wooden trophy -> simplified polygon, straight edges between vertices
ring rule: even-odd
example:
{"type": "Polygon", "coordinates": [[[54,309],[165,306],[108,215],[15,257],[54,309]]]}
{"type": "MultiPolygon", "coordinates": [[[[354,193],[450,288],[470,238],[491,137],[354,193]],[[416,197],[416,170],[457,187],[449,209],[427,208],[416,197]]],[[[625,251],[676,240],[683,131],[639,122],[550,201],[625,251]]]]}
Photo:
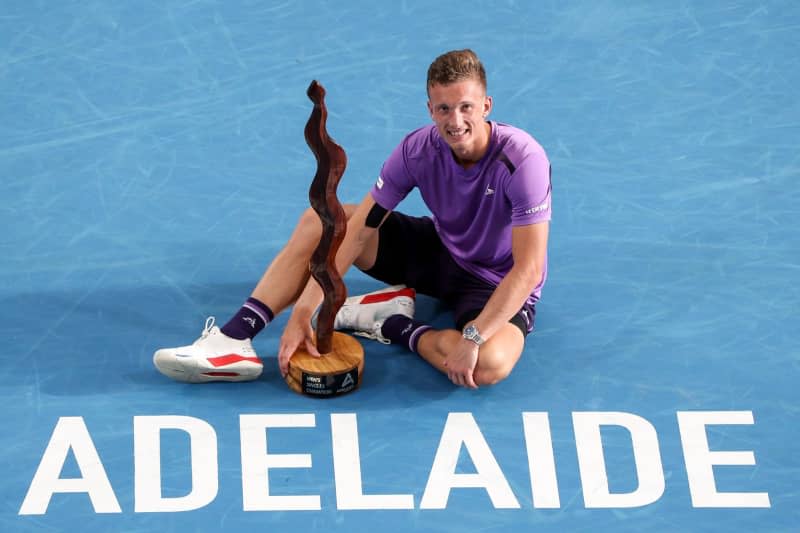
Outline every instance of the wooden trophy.
{"type": "Polygon", "coordinates": [[[311,356],[302,346],[290,358],[286,382],[291,389],[298,393],[321,398],[332,397],[353,391],[360,385],[364,362],[364,351],[360,343],[353,337],[333,330],[334,319],[346,298],[346,288],[335,264],[335,256],[345,235],[347,222],[344,210],[337,198],[336,189],[346,167],[346,155],[344,150],[328,136],[326,128],[327,112],[324,100],[326,90],[316,80],[311,82],[306,94],[315,105],[305,128],[305,140],[317,159],[317,171],[309,191],[310,204],[322,221],[322,237],[310,260],[310,273],[323,290],[324,299],[318,313],[315,334],[316,347],[322,357],[311,356]]]}

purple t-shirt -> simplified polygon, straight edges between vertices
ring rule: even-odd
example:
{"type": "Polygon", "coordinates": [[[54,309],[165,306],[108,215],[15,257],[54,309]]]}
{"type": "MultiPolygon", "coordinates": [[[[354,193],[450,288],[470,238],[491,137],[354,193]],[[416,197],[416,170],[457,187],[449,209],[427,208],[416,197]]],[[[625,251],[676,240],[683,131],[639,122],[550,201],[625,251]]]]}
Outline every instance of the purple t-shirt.
{"type": "MultiPolygon", "coordinates": [[[[487,152],[479,162],[467,170],[457,164],[449,147],[434,125],[421,128],[409,134],[387,159],[371,192],[373,199],[386,210],[393,210],[416,186],[431,213],[437,231],[443,243],[461,267],[493,285],[498,285],[513,266],[511,227],[549,221],[551,217],[550,165],[544,150],[527,132],[506,124],[491,122],[491,135],[487,152]]],[[[548,268],[546,259],[542,280],[531,295],[530,302],[538,301],[548,268]]]]}

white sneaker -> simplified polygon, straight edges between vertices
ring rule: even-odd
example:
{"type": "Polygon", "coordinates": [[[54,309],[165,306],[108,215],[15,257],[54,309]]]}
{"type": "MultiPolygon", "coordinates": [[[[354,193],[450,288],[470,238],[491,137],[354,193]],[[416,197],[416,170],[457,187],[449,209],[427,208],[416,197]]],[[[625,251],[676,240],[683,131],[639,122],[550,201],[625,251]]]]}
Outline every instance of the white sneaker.
{"type": "Polygon", "coordinates": [[[192,345],[175,348],[167,348],[156,351],[153,358],[156,368],[163,374],[175,380],[190,383],[201,383],[215,381],[248,381],[257,379],[262,373],[263,365],[252,346],[250,339],[240,340],[231,338],[222,333],[218,327],[214,325],[214,317],[208,317],[202,334],[192,345]]]}
{"type": "Polygon", "coordinates": [[[334,324],[334,330],[353,330],[353,334],[379,341],[385,344],[391,343],[381,335],[381,327],[388,317],[398,314],[413,318],[416,290],[399,285],[362,295],[347,298],[335,317],[334,324]]]}

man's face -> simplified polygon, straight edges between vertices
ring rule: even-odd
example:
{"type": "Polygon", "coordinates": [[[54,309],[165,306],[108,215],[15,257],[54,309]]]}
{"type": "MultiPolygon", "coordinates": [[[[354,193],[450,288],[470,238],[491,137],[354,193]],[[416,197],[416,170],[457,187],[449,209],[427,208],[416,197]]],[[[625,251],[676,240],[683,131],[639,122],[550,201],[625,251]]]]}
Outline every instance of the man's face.
{"type": "Polygon", "coordinates": [[[485,91],[479,81],[470,79],[445,85],[436,84],[429,88],[428,108],[440,134],[462,162],[475,162],[483,156],[488,145],[490,129],[484,119],[491,109],[492,104],[491,97],[486,96],[485,91]]]}

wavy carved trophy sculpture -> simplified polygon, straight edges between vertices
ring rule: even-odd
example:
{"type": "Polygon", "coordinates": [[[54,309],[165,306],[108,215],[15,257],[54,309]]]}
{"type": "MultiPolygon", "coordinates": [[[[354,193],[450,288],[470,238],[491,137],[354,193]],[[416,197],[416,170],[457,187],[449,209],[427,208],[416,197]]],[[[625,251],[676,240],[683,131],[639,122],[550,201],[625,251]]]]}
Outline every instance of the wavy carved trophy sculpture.
{"type": "Polygon", "coordinates": [[[336,396],[353,391],[359,387],[364,365],[364,351],[360,343],[351,336],[334,330],[333,325],[336,314],[346,299],[347,290],[335,264],[336,254],[345,236],[347,223],[345,212],[337,196],[337,188],[347,164],[346,152],[327,133],[327,112],[324,87],[315,80],[311,83],[306,93],[314,105],[305,129],[305,140],[317,159],[317,170],[309,190],[310,205],[319,217],[322,224],[322,234],[318,245],[311,256],[309,267],[311,275],[322,288],[324,298],[317,315],[315,331],[315,341],[320,357],[311,356],[302,346],[291,356],[286,382],[291,389],[301,394],[323,398],[336,396]]]}

